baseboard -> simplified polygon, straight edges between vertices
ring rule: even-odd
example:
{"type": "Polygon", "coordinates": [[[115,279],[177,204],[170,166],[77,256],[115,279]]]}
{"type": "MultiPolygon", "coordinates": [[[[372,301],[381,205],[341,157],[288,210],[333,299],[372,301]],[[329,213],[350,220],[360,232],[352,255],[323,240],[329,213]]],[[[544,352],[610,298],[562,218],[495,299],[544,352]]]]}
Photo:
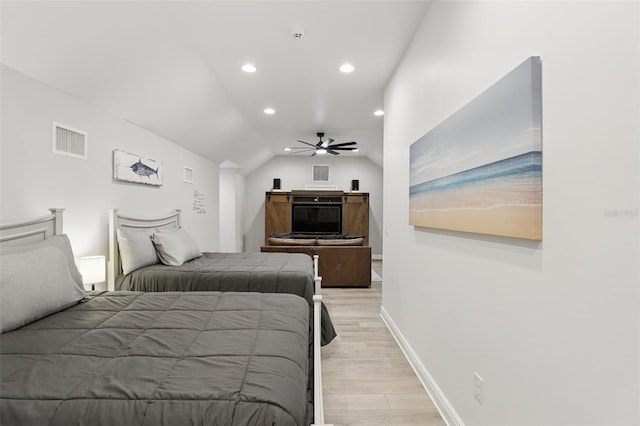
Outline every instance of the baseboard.
{"type": "Polygon", "coordinates": [[[431,398],[447,425],[452,426],[464,426],[464,424],[435,381],[428,371],[394,322],[385,309],[381,306],[380,315],[392,335],[400,347],[405,356],[418,377],[422,385],[431,398]]]}
{"type": "Polygon", "coordinates": [[[382,260],[382,254],[372,254],[372,260],[382,260]]]}

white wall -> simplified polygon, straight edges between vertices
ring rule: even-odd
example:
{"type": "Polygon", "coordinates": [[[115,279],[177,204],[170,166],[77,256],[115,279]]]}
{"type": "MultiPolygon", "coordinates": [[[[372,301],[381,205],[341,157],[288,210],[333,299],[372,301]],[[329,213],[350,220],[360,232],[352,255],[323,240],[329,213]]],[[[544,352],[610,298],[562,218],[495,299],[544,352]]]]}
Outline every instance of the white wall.
{"type": "Polygon", "coordinates": [[[1,163],[1,222],[9,222],[46,215],[49,207],[65,207],[65,231],[69,236],[76,256],[108,253],[107,229],[109,208],[118,208],[124,213],[147,216],[156,216],[177,208],[183,210],[183,225],[203,250],[216,250],[218,246],[218,165],[188,151],[172,142],[151,133],[91,105],[72,97],[3,65],[1,71],[2,96],[1,163]],[[164,168],[164,185],[160,187],[112,181],[112,151],[116,148],[161,161],[164,168]],[[84,160],[52,153],[52,120],[88,132],[88,159],[84,160]],[[195,190],[204,195],[205,214],[196,214],[193,210],[195,190]],[[194,168],[195,184],[183,183],[184,165],[194,168]]]}
{"type": "Polygon", "coordinates": [[[220,202],[219,211],[220,223],[219,227],[220,239],[219,251],[224,252],[242,252],[242,234],[238,232],[241,227],[242,215],[238,202],[239,188],[236,187],[239,180],[241,181],[242,177],[238,175],[238,167],[220,167],[220,202]]]}
{"type": "Polygon", "coordinates": [[[244,252],[244,230],[246,189],[245,181],[245,177],[237,173],[235,176],[235,193],[236,213],[235,232],[236,246],[239,252],[244,252]]]}
{"type": "Polygon", "coordinates": [[[640,11],[638,2],[435,2],[430,5],[421,26],[385,92],[384,181],[385,256],[383,309],[449,421],[473,425],[619,425],[640,423],[639,283],[640,235],[638,209],[640,189],[639,120],[640,11]],[[543,98],[543,242],[538,242],[418,228],[408,226],[408,146],[530,56],[541,55],[543,98]],[[484,402],[479,404],[473,397],[473,372],[483,377],[484,402]]]}
{"type": "Polygon", "coordinates": [[[281,178],[282,190],[294,190],[305,189],[307,185],[321,185],[312,181],[312,165],[317,164],[328,164],[330,168],[330,182],[325,184],[336,186],[338,190],[349,191],[352,179],[360,179],[360,192],[370,192],[370,235],[369,240],[373,256],[381,257],[382,253],[382,169],[365,157],[349,157],[345,154],[340,156],[324,156],[320,157],[302,156],[277,156],[249,175],[245,179],[246,188],[244,208],[245,251],[259,251],[264,242],[264,210],[265,192],[272,190],[273,178],[281,178]]]}

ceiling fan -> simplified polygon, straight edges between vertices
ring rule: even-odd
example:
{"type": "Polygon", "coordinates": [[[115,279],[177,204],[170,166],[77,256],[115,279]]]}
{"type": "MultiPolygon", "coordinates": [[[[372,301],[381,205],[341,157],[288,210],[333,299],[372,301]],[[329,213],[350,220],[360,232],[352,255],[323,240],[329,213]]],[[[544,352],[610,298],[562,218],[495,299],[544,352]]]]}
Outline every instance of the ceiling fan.
{"type": "Polygon", "coordinates": [[[340,151],[354,151],[358,150],[357,146],[357,142],[354,141],[334,144],[334,139],[330,138],[325,138],[323,132],[318,132],[317,134],[319,141],[315,144],[300,140],[296,141],[308,145],[305,147],[290,148],[293,150],[297,150],[294,153],[313,151],[311,156],[315,156],[317,154],[322,154],[329,153],[333,155],[338,155],[340,151]]]}

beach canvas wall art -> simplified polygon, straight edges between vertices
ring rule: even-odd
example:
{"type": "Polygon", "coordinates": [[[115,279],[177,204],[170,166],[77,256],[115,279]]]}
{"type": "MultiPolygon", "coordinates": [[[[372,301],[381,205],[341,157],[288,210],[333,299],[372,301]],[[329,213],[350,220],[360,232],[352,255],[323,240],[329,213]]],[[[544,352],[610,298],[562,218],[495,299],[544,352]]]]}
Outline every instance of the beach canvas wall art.
{"type": "Polygon", "coordinates": [[[113,152],[113,163],[114,179],[122,181],[159,186],[163,185],[163,168],[160,162],[121,150],[115,149],[113,152]]]}
{"type": "Polygon", "coordinates": [[[416,226],[538,240],[542,240],[542,149],[541,62],[539,57],[531,57],[451,116],[428,132],[410,146],[410,206],[409,223],[416,226]]]}

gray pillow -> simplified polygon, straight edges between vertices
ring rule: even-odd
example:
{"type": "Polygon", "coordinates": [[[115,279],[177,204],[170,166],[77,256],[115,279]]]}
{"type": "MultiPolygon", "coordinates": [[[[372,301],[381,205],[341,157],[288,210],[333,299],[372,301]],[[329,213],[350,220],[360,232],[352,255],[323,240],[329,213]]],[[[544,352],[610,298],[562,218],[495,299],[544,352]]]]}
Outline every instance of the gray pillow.
{"type": "Polygon", "coordinates": [[[51,247],[55,247],[61,250],[64,255],[71,276],[80,289],[84,291],[83,280],[82,276],[76,264],[69,238],[66,234],[59,234],[38,242],[23,245],[2,247],[0,249],[0,254],[4,254],[19,253],[33,250],[37,248],[51,247]]]}
{"type": "Polygon", "coordinates": [[[169,232],[157,232],[153,234],[151,238],[156,249],[159,258],[164,265],[175,266],[179,266],[186,262],[202,255],[194,240],[180,226],[174,230],[169,232]]]}
{"type": "Polygon", "coordinates": [[[138,269],[147,266],[160,263],[153,243],[151,237],[156,229],[148,229],[134,230],[126,228],[120,228],[116,230],[121,263],[123,272],[125,275],[138,269]]]}
{"type": "Polygon", "coordinates": [[[18,253],[0,255],[0,328],[2,333],[15,329],[73,305],[86,296],[85,291],[80,289],[72,278],[63,252],[57,247],[44,247],[18,253]]]}

